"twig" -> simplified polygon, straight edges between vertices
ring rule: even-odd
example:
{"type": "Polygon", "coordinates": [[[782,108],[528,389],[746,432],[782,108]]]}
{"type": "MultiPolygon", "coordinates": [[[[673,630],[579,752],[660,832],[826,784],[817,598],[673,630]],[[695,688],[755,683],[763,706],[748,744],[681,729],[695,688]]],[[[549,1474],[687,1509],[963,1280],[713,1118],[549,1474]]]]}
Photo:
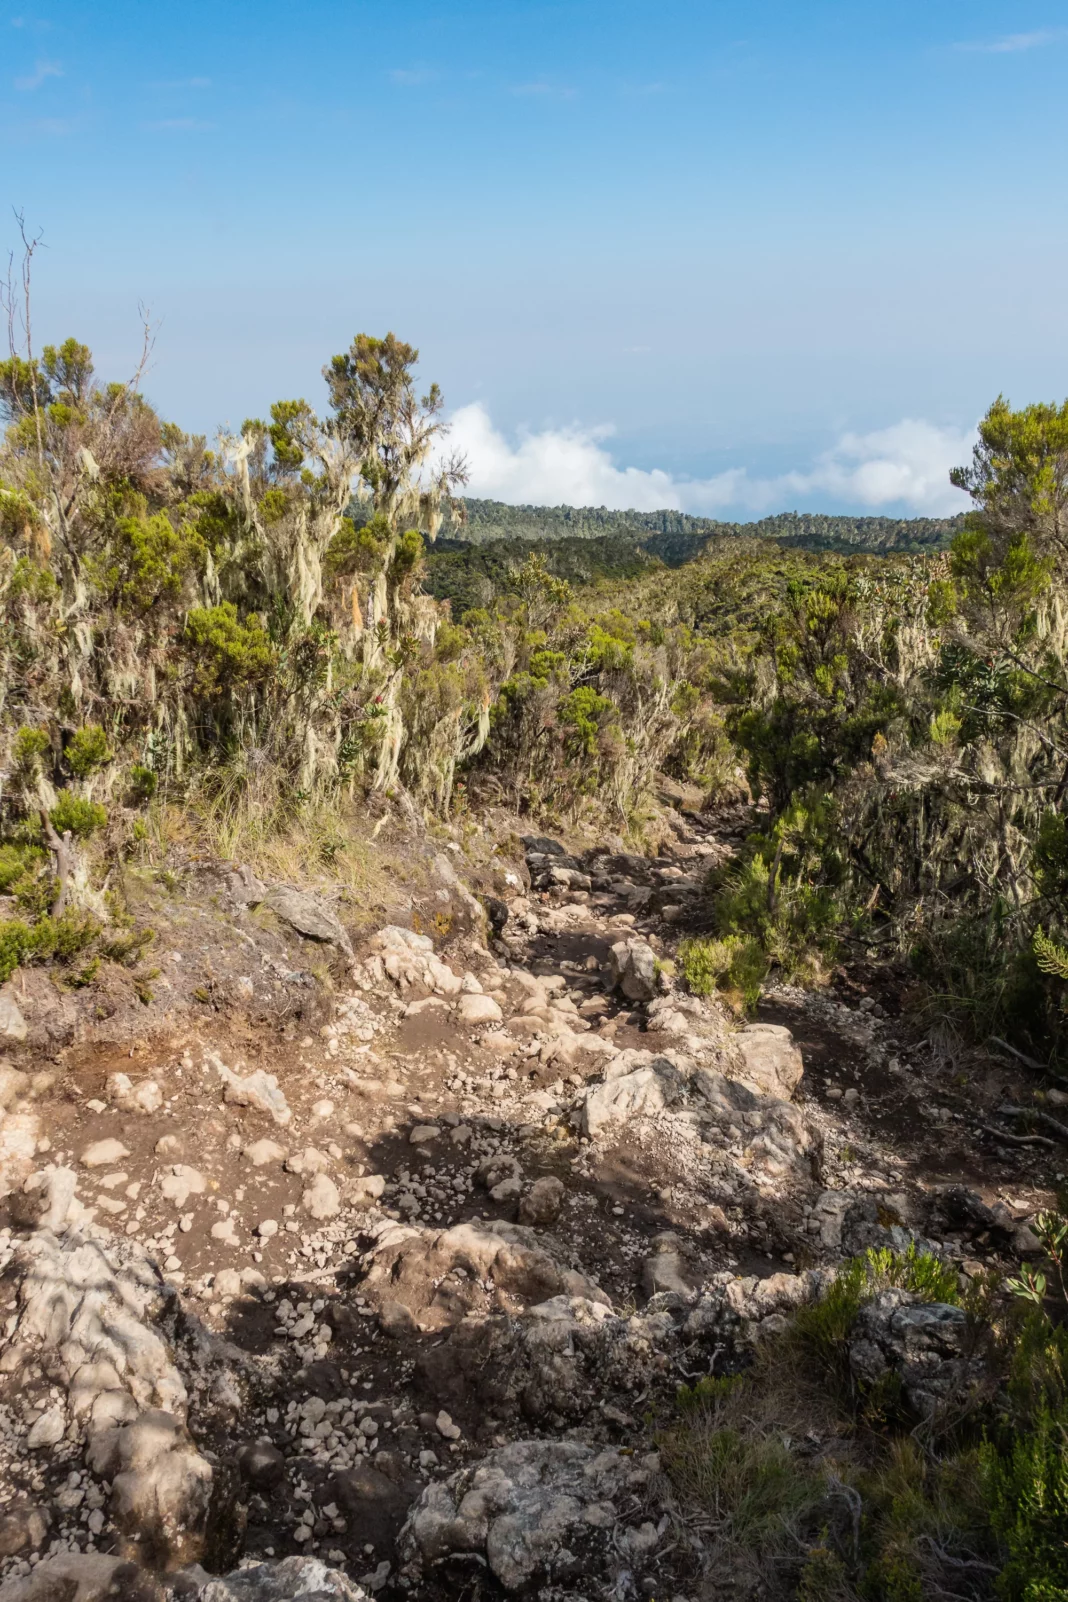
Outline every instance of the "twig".
{"type": "Polygon", "coordinates": [[[1000,1037],[990,1036],[987,1043],[997,1047],[1016,1058],[1029,1067],[1041,1072],[1046,1072],[1046,1065],[1022,1052],[1000,1037]]]}
{"type": "Polygon", "coordinates": [[[998,1140],[1013,1145],[1040,1145],[1052,1148],[1056,1148],[1056,1142],[1048,1137],[1039,1135],[1017,1135],[986,1124],[979,1124],[979,1130],[992,1136],[998,1140]]]}

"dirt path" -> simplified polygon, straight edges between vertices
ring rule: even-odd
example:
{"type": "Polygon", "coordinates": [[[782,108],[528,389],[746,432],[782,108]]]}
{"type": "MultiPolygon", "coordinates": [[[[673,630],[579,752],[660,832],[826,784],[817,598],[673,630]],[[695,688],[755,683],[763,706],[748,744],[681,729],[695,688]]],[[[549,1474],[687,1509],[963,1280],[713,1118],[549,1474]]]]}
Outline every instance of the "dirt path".
{"type": "Polygon", "coordinates": [[[531,892],[514,898],[492,952],[470,937],[434,945],[413,931],[387,927],[360,952],[328,1022],[288,1040],[268,1028],[186,1026],[128,1051],[72,1048],[48,1081],[8,1081],[3,1139],[21,1139],[34,1175],[9,1195],[0,1319],[0,1561],[9,1581],[30,1584],[32,1555],[116,1551],[164,1566],[315,1555],[385,1599],[542,1588],[544,1594],[685,1595],[700,1575],[700,1546],[683,1533],[654,1443],[679,1381],[722,1370],[767,1321],[814,1292],[812,1274],[869,1245],[926,1241],[967,1275],[1014,1257],[1022,1221],[1051,1197],[1060,1146],[1001,1144],[984,1133],[1014,1076],[1007,1062],[949,1060],[907,1040],[873,997],[773,990],[746,1031],[715,1002],[686,997],[658,966],[699,911],[703,874],[726,844],[693,818],[674,856],[653,861],[604,852],[569,858],[555,841],[526,841],[531,892]],[[145,1483],[116,1501],[116,1450],[153,1407],[179,1421],[183,1473],[161,1472],[150,1453],[129,1471],[145,1483]],[[94,1272],[127,1320],[121,1341],[95,1306],[91,1334],[73,1329],[71,1308],[86,1306],[84,1253],[103,1252],[94,1272]],[[491,1511],[470,1518],[460,1505],[480,1474],[491,1511]],[[18,1540],[31,1510],[48,1522],[40,1540],[18,1540]]]}

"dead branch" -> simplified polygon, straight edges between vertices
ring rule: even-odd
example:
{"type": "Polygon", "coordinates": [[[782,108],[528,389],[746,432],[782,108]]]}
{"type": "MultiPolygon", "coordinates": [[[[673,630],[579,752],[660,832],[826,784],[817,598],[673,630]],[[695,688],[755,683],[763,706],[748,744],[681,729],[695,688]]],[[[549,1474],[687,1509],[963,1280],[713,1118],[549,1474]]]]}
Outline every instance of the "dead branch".
{"type": "Polygon", "coordinates": [[[42,809],[40,815],[42,826],[47,844],[55,860],[55,871],[58,884],[58,891],[50,913],[55,918],[61,917],[66,909],[68,882],[71,870],[70,851],[70,831],[65,832],[61,837],[54,827],[46,811],[42,809]]]}
{"type": "Polygon", "coordinates": [[[1000,1114],[1007,1116],[1024,1117],[1033,1119],[1044,1127],[1052,1129],[1064,1140],[1068,1140],[1068,1126],[1055,1119],[1050,1115],[1038,1109],[1032,1108],[1021,1108],[1005,1105],[997,1109],[1000,1114]]]}
{"type": "Polygon", "coordinates": [[[1057,1143],[1048,1137],[1035,1134],[1027,1135],[1018,1135],[981,1123],[978,1127],[980,1131],[989,1135],[1004,1143],[1014,1145],[1039,1145],[1055,1149],[1057,1143]]]}

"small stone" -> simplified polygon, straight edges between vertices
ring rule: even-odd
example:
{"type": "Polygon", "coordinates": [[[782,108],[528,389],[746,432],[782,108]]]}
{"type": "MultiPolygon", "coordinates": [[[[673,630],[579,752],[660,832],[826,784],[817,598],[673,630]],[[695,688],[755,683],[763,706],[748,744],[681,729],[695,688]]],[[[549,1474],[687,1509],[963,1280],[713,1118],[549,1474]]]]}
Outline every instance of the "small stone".
{"type": "Polygon", "coordinates": [[[204,1193],[207,1187],[206,1177],[197,1170],[185,1164],[175,1164],[169,1173],[164,1174],[158,1183],[163,1198],[179,1208],[183,1208],[190,1195],[199,1195],[204,1193]]]}
{"type": "Polygon", "coordinates": [[[27,1548],[35,1550],[42,1546],[51,1524],[51,1514],[47,1507],[31,1505],[13,1508],[0,1517],[0,1558],[8,1558],[27,1548]]]}
{"type": "Polygon", "coordinates": [[[254,1490],[271,1490],[283,1479],[285,1468],[285,1458],[277,1448],[265,1441],[243,1446],[237,1451],[237,1462],[243,1478],[254,1490]]]}
{"type": "Polygon", "coordinates": [[[0,1039],[16,1043],[24,1042],[28,1033],[28,1026],[14,998],[9,994],[0,993],[0,1039]]]}
{"type": "Polygon", "coordinates": [[[410,1145],[420,1145],[438,1138],[441,1133],[440,1126],[433,1124],[418,1124],[412,1130],[409,1137],[410,1145]]]}
{"type": "Polygon", "coordinates": [[[502,1021],[503,1013],[497,1002],[487,995],[477,994],[464,994],[460,998],[457,1010],[460,1020],[467,1024],[493,1023],[502,1021]]]}
{"type": "Polygon", "coordinates": [[[340,1209],[340,1198],[337,1186],[326,1174],[319,1173],[302,1195],[302,1206],[314,1219],[323,1220],[336,1216],[340,1209]]]}
{"type": "Polygon", "coordinates": [[[82,1165],[91,1168],[113,1166],[130,1155],[129,1151],[118,1139],[110,1138],[92,1143],[82,1151],[80,1160],[82,1165]]]}
{"type": "Polygon", "coordinates": [[[446,1439],[452,1441],[460,1440],[462,1433],[461,1428],[453,1422],[450,1415],[442,1409],[437,1416],[435,1422],[437,1430],[446,1439]]]}
{"type": "Polygon", "coordinates": [[[549,1226],[556,1221],[561,1211],[565,1196],[565,1188],[561,1180],[554,1176],[546,1176],[536,1181],[520,1202],[519,1213],[519,1223],[527,1225],[549,1226]]]}
{"type": "Polygon", "coordinates": [[[38,1417],[29,1432],[27,1443],[32,1450],[39,1447],[56,1445],[63,1437],[66,1428],[64,1407],[60,1404],[56,1404],[38,1417]]]}
{"type": "Polygon", "coordinates": [[[286,1151],[275,1142],[266,1137],[246,1145],[242,1149],[242,1156],[255,1167],[259,1167],[276,1162],[284,1162],[286,1158],[286,1151]]]}
{"type": "Polygon", "coordinates": [[[266,1240],[274,1237],[279,1232],[279,1225],[277,1221],[273,1219],[266,1219],[261,1221],[257,1227],[257,1233],[259,1237],[266,1240]]]}
{"type": "Polygon", "coordinates": [[[117,1073],[110,1076],[106,1085],[107,1094],[121,1109],[151,1115],[158,1111],[163,1104],[163,1094],[157,1082],[151,1079],[144,1080],[135,1086],[125,1073],[117,1073]]]}

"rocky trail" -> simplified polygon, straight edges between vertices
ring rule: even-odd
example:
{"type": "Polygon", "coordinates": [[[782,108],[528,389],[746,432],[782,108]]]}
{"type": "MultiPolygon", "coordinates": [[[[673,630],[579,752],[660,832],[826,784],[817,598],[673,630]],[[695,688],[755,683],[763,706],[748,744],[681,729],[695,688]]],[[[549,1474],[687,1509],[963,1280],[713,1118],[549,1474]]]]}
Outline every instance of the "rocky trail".
{"type": "MultiPolygon", "coordinates": [[[[570,856],[556,840],[531,836],[486,903],[491,926],[445,862],[440,912],[350,938],[329,908],[231,873],[220,895],[235,963],[261,963],[227,994],[308,990],[247,910],[269,900],[291,929],[334,950],[336,981],[320,1013],[162,1011],[158,1029],[131,1041],[88,1031],[61,1045],[26,1030],[17,980],[4,989],[9,1055],[0,1069],[0,1168],[6,1215],[0,1235],[0,1602],[93,1602],[104,1597],[254,1602],[300,1597],[476,1597],[694,1598],[708,1593],[702,1532],[663,1468],[657,1442],[680,1384],[734,1369],[801,1304],[816,1298],[841,1260],[870,1246],[923,1243],[967,1279],[1036,1249],[1026,1221],[1053,1197],[1064,1147],[1055,1127],[1030,1135],[997,1109],[1022,1097],[1013,1058],[955,1052],[904,1032],[891,991],[868,995],[855,971],[824,992],[771,990],[754,1021],[741,1025],[718,1000],[691,997],[673,976],[672,953],[698,914],[704,873],[727,849],[708,821],[687,815],[672,855],[650,860],[606,849],[570,856]]],[[[901,1298],[857,1345],[858,1372],[894,1366],[922,1403],[966,1365],[957,1327],[913,1307],[905,1334],[892,1321],[901,1298]]]]}

